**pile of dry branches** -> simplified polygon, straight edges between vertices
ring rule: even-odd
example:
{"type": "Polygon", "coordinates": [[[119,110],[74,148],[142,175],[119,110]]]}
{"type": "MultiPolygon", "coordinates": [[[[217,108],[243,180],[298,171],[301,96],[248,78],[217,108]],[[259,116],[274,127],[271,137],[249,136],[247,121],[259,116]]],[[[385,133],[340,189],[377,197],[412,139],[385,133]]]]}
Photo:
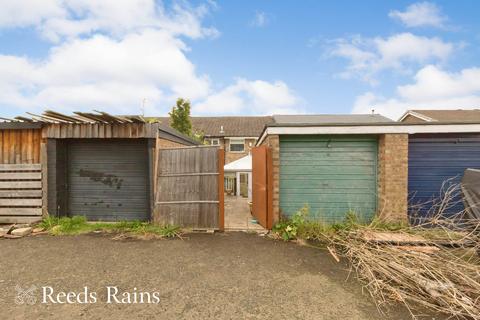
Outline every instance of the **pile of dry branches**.
{"type": "MultiPolygon", "coordinates": [[[[334,257],[338,255],[347,259],[358,276],[364,283],[380,310],[390,302],[401,301],[410,311],[414,319],[417,312],[426,309],[460,319],[480,319],[480,220],[463,220],[460,213],[454,217],[447,217],[439,210],[433,219],[429,220],[427,224],[401,228],[393,232],[382,229],[375,225],[361,226],[325,236],[325,240],[329,243],[329,249],[334,257]],[[461,229],[457,228],[461,220],[461,229]]],[[[451,201],[454,193],[447,189],[447,196],[440,202],[451,201]]],[[[445,203],[441,203],[435,208],[444,208],[448,207],[445,203]]]]}
{"type": "MultiPolygon", "coordinates": [[[[480,319],[480,266],[474,257],[475,248],[449,248],[431,243],[427,246],[409,245],[394,245],[390,243],[365,239],[365,230],[356,230],[329,239],[338,254],[348,259],[360,279],[364,281],[368,290],[379,307],[393,301],[399,301],[405,304],[412,314],[421,306],[459,318],[472,319],[480,319]]],[[[457,240],[454,245],[459,245],[457,240]]]]}

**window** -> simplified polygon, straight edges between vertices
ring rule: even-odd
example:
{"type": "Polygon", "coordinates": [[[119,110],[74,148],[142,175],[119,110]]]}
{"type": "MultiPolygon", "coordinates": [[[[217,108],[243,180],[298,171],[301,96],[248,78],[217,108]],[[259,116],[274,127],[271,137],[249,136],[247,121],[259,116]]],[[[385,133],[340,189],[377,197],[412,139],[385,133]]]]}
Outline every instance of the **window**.
{"type": "Polygon", "coordinates": [[[244,152],[245,148],[245,146],[244,139],[230,139],[230,151],[233,152],[244,152]]]}
{"type": "Polygon", "coordinates": [[[210,139],[210,145],[216,146],[220,145],[219,139],[210,139]]]}

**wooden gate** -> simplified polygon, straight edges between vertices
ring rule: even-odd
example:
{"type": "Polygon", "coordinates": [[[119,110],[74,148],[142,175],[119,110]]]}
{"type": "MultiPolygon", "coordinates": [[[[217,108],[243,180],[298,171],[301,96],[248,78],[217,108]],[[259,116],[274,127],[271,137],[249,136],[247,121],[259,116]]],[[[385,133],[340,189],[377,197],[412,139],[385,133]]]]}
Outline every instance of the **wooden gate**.
{"type": "Polygon", "coordinates": [[[184,147],[164,149],[158,149],[156,165],[155,202],[154,215],[153,219],[155,223],[170,224],[197,229],[211,229],[224,230],[224,178],[223,174],[224,160],[224,151],[215,147],[199,146],[201,147],[184,147]]]}
{"type": "Polygon", "coordinates": [[[253,215],[264,228],[271,229],[273,225],[273,175],[271,150],[266,146],[252,147],[252,207],[253,215]]]}

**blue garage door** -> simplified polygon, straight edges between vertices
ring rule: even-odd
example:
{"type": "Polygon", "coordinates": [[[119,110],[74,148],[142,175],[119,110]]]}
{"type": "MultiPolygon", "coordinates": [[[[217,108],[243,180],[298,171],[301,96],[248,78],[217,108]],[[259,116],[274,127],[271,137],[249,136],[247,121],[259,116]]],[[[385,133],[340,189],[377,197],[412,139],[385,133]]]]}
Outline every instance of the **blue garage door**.
{"type": "MultiPolygon", "coordinates": [[[[409,139],[409,212],[410,220],[414,223],[418,223],[427,219],[438,210],[435,204],[439,202],[442,186],[445,181],[444,190],[447,186],[454,185],[458,185],[466,168],[480,168],[480,135],[476,134],[433,134],[431,135],[412,135],[409,139]]],[[[443,212],[448,216],[452,216],[462,211],[464,208],[459,189],[456,198],[452,199],[443,212]]]]}

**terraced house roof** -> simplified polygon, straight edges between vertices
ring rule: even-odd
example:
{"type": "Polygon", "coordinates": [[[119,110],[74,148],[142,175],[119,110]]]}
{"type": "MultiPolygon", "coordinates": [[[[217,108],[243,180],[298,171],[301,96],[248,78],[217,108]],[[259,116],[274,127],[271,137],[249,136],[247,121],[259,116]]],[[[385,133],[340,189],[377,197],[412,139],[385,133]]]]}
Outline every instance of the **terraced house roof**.
{"type": "MultiPolygon", "coordinates": [[[[191,117],[192,125],[194,130],[202,132],[207,137],[258,137],[262,132],[265,126],[273,122],[273,117],[269,116],[227,116],[223,117],[191,117]]],[[[157,119],[163,124],[169,125],[169,117],[162,117],[157,119]]]]}
{"type": "Polygon", "coordinates": [[[409,110],[401,117],[399,121],[403,121],[407,116],[411,116],[415,117],[421,121],[430,122],[435,121],[437,122],[462,123],[480,122],[480,109],[467,110],[463,110],[457,109],[459,110],[409,110]]]}

